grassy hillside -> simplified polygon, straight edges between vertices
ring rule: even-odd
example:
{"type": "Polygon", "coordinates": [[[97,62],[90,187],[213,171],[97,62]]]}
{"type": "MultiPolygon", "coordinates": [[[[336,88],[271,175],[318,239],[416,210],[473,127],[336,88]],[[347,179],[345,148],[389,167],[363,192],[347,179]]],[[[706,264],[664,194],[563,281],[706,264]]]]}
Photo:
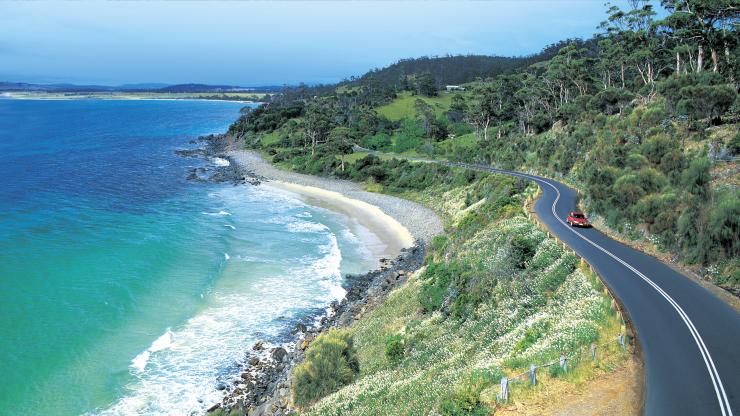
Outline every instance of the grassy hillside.
{"type": "MultiPolygon", "coordinates": [[[[436,209],[450,229],[446,235],[434,239],[425,267],[349,329],[323,336],[309,347],[309,364],[293,375],[293,398],[303,404],[303,413],[320,415],[355,414],[427,414],[432,411],[447,415],[490,414],[500,405],[496,399],[500,378],[525,372],[533,362],[539,365],[556,360],[562,352],[570,356],[586,351],[592,342],[609,344],[601,349],[599,361],[573,359],[566,374],[558,366],[538,371],[542,384],[553,378],[568,385],[578,385],[621,367],[628,355],[614,341],[624,328],[611,309],[610,299],[598,279],[579,260],[525,217],[523,207],[525,197],[534,191],[534,187],[514,178],[431,164],[356,154],[346,160],[345,171],[340,170],[336,154],[314,155],[268,146],[274,154],[273,160],[285,168],[313,174],[330,174],[367,183],[367,189],[413,199],[436,209]],[[310,375],[317,371],[333,375],[317,384],[310,375]]],[[[547,390],[522,383],[511,386],[511,400],[524,403],[539,399],[547,390]]]]}
{"type": "MultiPolygon", "coordinates": [[[[391,160],[385,161],[369,156],[354,161],[348,169],[352,178],[370,180],[373,190],[392,193],[416,200],[435,208],[451,227],[447,235],[436,238],[425,268],[342,335],[351,339],[360,372],[352,382],[305,409],[307,414],[325,415],[348,414],[427,414],[431,411],[447,414],[489,414],[497,407],[496,396],[501,376],[522,373],[532,363],[540,364],[554,360],[563,352],[569,353],[585,350],[591,343],[615,339],[622,328],[610,309],[610,302],[597,278],[579,263],[578,259],[525,218],[522,207],[525,195],[534,190],[518,180],[499,175],[477,174],[462,170],[391,160]],[[389,174],[378,182],[372,175],[379,167],[389,174]]],[[[556,378],[572,383],[580,383],[618,367],[627,355],[613,343],[601,353],[608,357],[595,363],[588,360],[570,363],[569,372],[540,370],[540,379],[556,378]]],[[[542,393],[523,384],[512,388],[512,399],[528,401],[542,393]]]]}
{"type": "Polygon", "coordinates": [[[433,108],[435,115],[440,116],[450,109],[453,95],[460,93],[452,93],[442,92],[436,97],[429,97],[413,95],[409,92],[399,93],[397,98],[385,105],[376,108],[377,113],[381,116],[393,121],[398,121],[405,118],[415,118],[418,113],[415,104],[417,99],[425,102],[433,108]]]}

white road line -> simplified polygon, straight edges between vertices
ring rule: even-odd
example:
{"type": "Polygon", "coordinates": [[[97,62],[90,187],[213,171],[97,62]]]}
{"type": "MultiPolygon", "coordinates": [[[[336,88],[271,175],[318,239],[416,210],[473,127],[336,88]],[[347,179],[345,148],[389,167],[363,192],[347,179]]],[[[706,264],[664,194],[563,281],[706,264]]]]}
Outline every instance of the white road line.
{"type": "Polygon", "coordinates": [[[709,373],[715,390],[720,407],[723,416],[734,416],[723,385],[710,354],[702,338],[693,323],[685,312],[676,301],[654,282],[638,270],[620,258],[567,225],[557,214],[555,209],[561,195],[559,189],[549,182],[533,176],[522,174],[514,174],[517,176],[527,178],[540,184],[544,183],[554,189],[557,195],[551,207],[552,214],[560,223],[575,234],[629,269],[650,285],[670,303],[677,312],[687,327],[699,349],[709,373]]]}
{"type": "Polygon", "coordinates": [[[520,173],[484,166],[467,165],[460,163],[451,162],[450,165],[469,168],[471,166],[478,169],[525,178],[534,181],[539,184],[545,184],[554,189],[557,195],[551,207],[552,214],[560,223],[579,237],[626,267],[651,286],[665,299],[671,304],[687,327],[699,349],[708,371],[718,400],[721,411],[723,416],[733,416],[732,410],[720,377],[716,369],[715,365],[707,348],[696,327],[685,312],[676,301],[654,282],[634,267],[620,258],[567,225],[557,214],[555,209],[561,195],[559,189],[548,181],[536,176],[520,173]]]}

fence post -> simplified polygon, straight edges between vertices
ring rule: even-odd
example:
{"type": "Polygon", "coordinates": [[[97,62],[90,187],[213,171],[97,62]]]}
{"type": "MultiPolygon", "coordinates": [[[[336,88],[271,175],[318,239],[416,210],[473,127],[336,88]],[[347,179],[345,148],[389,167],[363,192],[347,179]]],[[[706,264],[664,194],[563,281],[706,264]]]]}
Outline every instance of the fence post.
{"type": "Polygon", "coordinates": [[[591,343],[590,349],[591,353],[592,360],[595,361],[596,357],[596,345],[595,343],[591,343]]]}
{"type": "Polygon", "coordinates": [[[561,367],[565,373],[566,371],[567,373],[567,358],[562,354],[561,354],[559,362],[561,367]]]}
{"type": "Polygon", "coordinates": [[[536,384],[536,369],[537,367],[533,364],[531,364],[530,368],[529,375],[531,386],[535,386],[536,384]]]}
{"type": "Polygon", "coordinates": [[[618,342],[624,351],[625,349],[626,351],[626,346],[624,337],[622,333],[621,332],[618,336],[618,342]]]}
{"type": "Polygon", "coordinates": [[[501,389],[500,393],[498,397],[500,401],[505,402],[508,400],[508,381],[507,377],[502,377],[500,384],[501,389]]]}

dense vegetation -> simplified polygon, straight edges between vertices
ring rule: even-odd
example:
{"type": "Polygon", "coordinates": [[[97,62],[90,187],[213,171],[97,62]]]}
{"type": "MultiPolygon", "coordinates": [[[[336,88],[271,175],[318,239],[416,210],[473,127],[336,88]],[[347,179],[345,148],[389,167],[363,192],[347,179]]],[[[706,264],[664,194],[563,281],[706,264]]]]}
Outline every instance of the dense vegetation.
{"type": "Polygon", "coordinates": [[[332,393],[341,387],[351,382],[359,370],[359,366],[351,337],[346,331],[334,329],[321,335],[307,348],[305,361],[295,368],[292,375],[293,395],[293,402],[298,406],[303,407],[313,403],[320,398],[332,393]]]}
{"type": "MultiPolygon", "coordinates": [[[[482,174],[465,182],[429,183],[414,190],[404,189],[402,194],[436,208],[453,227],[451,232],[434,240],[425,271],[416,275],[347,331],[352,338],[359,368],[351,383],[322,398],[307,410],[307,414],[327,415],[374,414],[410,414],[489,415],[499,405],[495,398],[501,377],[520,372],[532,362],[543,363],[556,359],[560,353],[587,349],[590,343],[613,339],[621,328],[597,278],[580,266],[576,258],[524,217],[522,206],[525,195],[535,189],[521,181],[498,175],[482,174]]],[[[620,365],[625,354],[614,344],[603,352],[604,360],[597,362],[573,360],[569,373],[541,371],[542,380],[553,386],[552,376],[562,378],[562,382],[583,381],[620,365]]],[[[513,388],[512,397],[535,394],[539,391],[522,385],[513,388]]],[[[463,179],[468,171],[452,168],[446,176],[463,179]]]]}
{"type": "Polygon", "coordinates": [[[420,168],[413,176],[399,172],[397,162],[382,162],[353,153],[353,145],[405,154],[487,163],[518,169],[529,169],[564,177],[584,191],[586,209],[604,219],[603,224],[630,238],[647,243],[685,263],[704,266],[698,270],[730,290],[740,288],[740,195],[736,161],[740,147],[737,81],[740,76],[740,47],[737,34],[739,6],[738,0],[662,0],[666,16],[658,21],[652,3],[635,0],[628,11],[611,6],[597,36],[587,41],[567,41],[550,47],[540,54],[524,58],[443,57],[406,60],[338,85],[290,88],[259,109],[246,114],[229,129],[231,134],[245,140],[248,146],[268,152],[278,162],[304,172],[373,181],[398,189],[423,181],[448,180],[433,167],[420,168]],[[466,91],[439,92],[440,85],[465,82],[466,91]]]}

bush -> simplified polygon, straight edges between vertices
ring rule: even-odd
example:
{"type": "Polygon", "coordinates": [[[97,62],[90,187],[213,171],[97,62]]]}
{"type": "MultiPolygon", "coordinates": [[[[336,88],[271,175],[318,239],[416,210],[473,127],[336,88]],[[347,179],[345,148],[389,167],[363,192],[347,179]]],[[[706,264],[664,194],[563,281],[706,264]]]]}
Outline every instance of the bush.
{"type": "Polygon", "coordinates": [[[379,133],[372,136],[365,137],[362,142],[363,147],[375,150],[388,150],[390,147],[392,142],[390,136],[384,133],[379,133]]]}
{"type": "Polygon", "coordinates": [[[452,273],[447,265],[443,263],[432,263],[427,268],[423,275],[425,281],[419,293],[419,300],[421,305],[425,312],[430,312],[440,309],[445,298],[449,291],[449,287],[452,277],[452,273]]]}
{"type": "Polygon", "coordinates": [[[710,118],[717,123],[721,116],[730,108],[736,100],[737,94],[734,88],[725,84],[721,75],[709,71],[700,73],[689,74],[671,78],[659,83],[658,89],[667,99],[669,109],[673,110],[679,114],[688,116],[694,119],[710,118]]]}
{"type": "Polygon", "coordinates": [[[487,415],[492,413],[491,409],[480,400],[480,394],[486,388],[499,382],[503,375],[499,368],[477,370],[472,373],[467,381],[457,388],[454,391],[450,396],[442,400],[440,407],[440,411],[442,415],[456,416],[487,415]]]}
{"type": "Polygon", "coordinates": [[[602,112],[608,115],[620,113],[631,101],[634,97],[633,93],[624,89],[610,87],[598,93],[592,101],[592,104],[596,106],[602,112]]]}
{"type": "Polygon", "coordinates": [[[729,152],[734,155],[740,155],[740,132],[738,132],[729,142],[727,146],[729,152]]]}
{"type": "Polygon", "coordinates": [[[526,268],[526,264],[535,254],[538,241],[532,241],[522,236],[516,236],[511,239],[511,258],[513,263],[517,268],[522,269],[526,268]]]}
{"type": "Polygon", "coordinates": [[[556,378],[560,377],[566,374],[562,367],[558,364],[553,364],[548,368],[548,372],[551,378],[556,378]]]}
{"type": "Polygon", "coordinates": [[[740,195],[737,193],[729,193],[722,198],[717,206],[710,212],[709,221],[710,232],[714,239],[721,248],[727,258],[737,258],[740,254],[740,195]]]}
{"type": "Polygon", "coordinates": [[[393,147],[393,151],[400,153],[417,148],[423,142],[422,139],[426,133],[416,120],[410,120],[406,119],[403,123],[401,130],[395,135],[395,143],[393,147]]]}
{"type": "Polygon", "coordinates": [[[405,352],[405,344],[404,339],[401,335],[397,334],[386,337],[388,338],[386,340],[385,354],[389,361],[394,362],[400,361],[403,356],[405,352]]]}
{"type": "Polygon", "coordinates": [[[295,368],[292,375],[293,400],[299,407],[304,407],[350,383],[359,371],[359,365],[350,334],[345,330],[332,329],[327,333],[320,335],[309,347],[306,352],[306,360],[295,368]]]}

